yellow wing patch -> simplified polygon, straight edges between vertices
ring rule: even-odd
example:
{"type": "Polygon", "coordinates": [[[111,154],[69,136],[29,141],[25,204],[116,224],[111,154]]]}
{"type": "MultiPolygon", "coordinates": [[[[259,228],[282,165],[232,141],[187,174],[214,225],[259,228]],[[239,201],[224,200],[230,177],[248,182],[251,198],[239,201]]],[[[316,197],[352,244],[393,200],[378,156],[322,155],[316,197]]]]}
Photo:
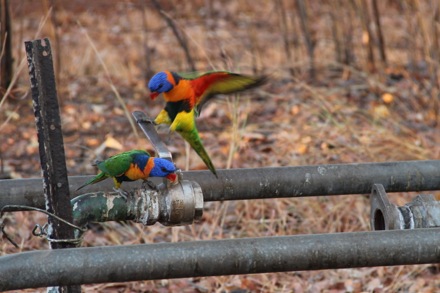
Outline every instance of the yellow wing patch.
{"type": "Polygon", "coordinates": [[[157,124],[165,124],[170,125],[172,121],[171,120],[169,116],[167,111],[164,108],[158,115],[155,119],[154,122],[157,124]]]}
{"type": "Polygon", "coordinates": [[[117,181],[118,180],[114,177],[113,176],[114,185],[116,189],[119,189],[121,185],[121,183],[117,181]]]}
{"type": "Polygon", "coordinates": [[[189,112],[183,111],[178,113],[170,127],[171,132],[172,131],[183,132],[191,132],[195,127],[195,118],[194,109],[193,109],[189,112]]]}

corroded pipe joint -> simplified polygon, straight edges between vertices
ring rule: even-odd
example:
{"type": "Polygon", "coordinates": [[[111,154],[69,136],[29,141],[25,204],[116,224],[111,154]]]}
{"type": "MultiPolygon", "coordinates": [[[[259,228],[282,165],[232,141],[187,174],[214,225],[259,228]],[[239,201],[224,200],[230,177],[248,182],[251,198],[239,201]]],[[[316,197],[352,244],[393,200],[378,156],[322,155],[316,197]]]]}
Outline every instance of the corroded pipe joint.
{"type": "Polygon", "coordinates": [[[203,194],[200,185],[194,181],[181,180],[178,184],[165,188],[164,184],[158,186],[159,191],[141,189],[134,209],[135,217],[134,221],[139,222],[145,225],[151,225],[157,222],[169,226],[190,224],[202,217],[203,211],[203,194]]]}
{"type": "Polygon", "coordinates": [[[101,192],[84,194],[71,200],[73,211],[74,223],[82,228],[90,222],[120,221],[131,220],[141,223],[145,225],[152,225],[158,222],[167,226],[191,224],[202,217],[203,211],[203,194],[200,185],[196,182],[184,180],[180,180],[179,183],[171,185],[160,184],[156,190],[144,189],[138,189],[128,193],[125,197],[115,192],[109,193],[101,192]]]}
{"type": "Polygon", "coordinates": [[[384,188],[381,184],[374,184],[370,198],[371,207],[370,222],[373,230],[385,230],[404,229],[427,228],[440,227],[440,202],[435,200],[434,196],[429,194],[418,195],[413,201],[399,207],[396,205],[390,202],[384,188]]]}

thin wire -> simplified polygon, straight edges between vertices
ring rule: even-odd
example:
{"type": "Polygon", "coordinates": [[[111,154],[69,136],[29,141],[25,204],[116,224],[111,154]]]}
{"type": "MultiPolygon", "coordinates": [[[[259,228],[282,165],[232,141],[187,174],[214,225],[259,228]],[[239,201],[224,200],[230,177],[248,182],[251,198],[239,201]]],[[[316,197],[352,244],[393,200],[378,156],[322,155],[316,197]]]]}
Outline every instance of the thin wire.
{"type": "MultiPolygon", "coordinates": [[[[87,231],[87,228],[83,228],[71,223],[60,217],[56,215],[45,210],[34,207],[27,206],[21,205],[5,205],[0,212],[0,229],[3,234],[8,240],[10,242],[17,248],[19,248],[15,241],[12,240],[12,239],[5,230],[5,225],[2,220],[5,212],[22,211],[22,210],[33,211],[37,211],[43,213],[56,219],[61,222],[62,222],[71,227],[80,231],[82,235],[87,231]]],[[[47,231],[48,225],[47,223],[41,227],[38,223],[32,231],[32,235],[40,237],[45,237],[49,242],[66,243],[70,243],[77,244],[82,241],[82,236],[74,239],[54,239],[49,237],[47,231]],[[38,228],[41,231],[37,232],[38,228]]]]}
{"type": "Polygon", "coordinates": [[[50,242],[61,243],[72,243],[76,245],[80,243],[81,243],[82,239],[83,239],[82,235],[85,235],[81,232],[81,237],[77,238],[69,239],[54,239],[48,236],[49,234],[47,230],[48,230],[48,223],[47,223],[42,226],[38,224],[37,223],[31,233],[35,236],[44,238],[50,242]]]}
{"type": "Polygon", "coordinates": [[[2,234],[6,237],[7,240],[17,248],[19,248],[18,244],[14,241],[13,240],[7,233],[4,228],[5,228],[4,222],[3,224],[2,222],[0,226],[2,234]]]}

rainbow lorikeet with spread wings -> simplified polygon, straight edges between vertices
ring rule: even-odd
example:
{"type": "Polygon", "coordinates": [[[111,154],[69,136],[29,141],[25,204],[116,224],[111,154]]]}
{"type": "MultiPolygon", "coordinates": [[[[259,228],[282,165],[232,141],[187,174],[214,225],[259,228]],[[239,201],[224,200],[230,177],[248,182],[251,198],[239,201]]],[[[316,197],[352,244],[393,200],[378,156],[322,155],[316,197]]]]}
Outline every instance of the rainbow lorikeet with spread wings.
{"type": "Polygon", "coordinates": [[[125,152],[113,156],[103,161],[98,161],[93,164],[98,167],[101,172],[78,188],[78,190],[90,184],[96,183],[111,177],[114,181],[115,188],[119,190],[123,181],[133,181],[141,179],[145,181],[150,177],[164,177],[172,181],[176,180],[177,175],[175,174],[176,168],[173,163],[165,159],[152,157],[148,152],[141,150],[133,150],[125,152]]]}
{"type": "Polygon", "coordinates": [[[162,92],[166,103],[165,107],[156,118],[154,122],[157,124],[169,124],[171,131],[177,131],[191,146],[201,158],[214,175],[217,177],[216,170],[209,156],[204,148],[196,127],[195,118],[199,116],[202,108],[211,98],[218,94],[230,94],[256,87],[266,83],[267,76],[256,77],[223,71],[213,71],[198,75],[194,73],[180,74],[168,71],[163,71],[154,75],[149,82],[148,86],[151,92],[150,96],[153,100],[162,92]]]}

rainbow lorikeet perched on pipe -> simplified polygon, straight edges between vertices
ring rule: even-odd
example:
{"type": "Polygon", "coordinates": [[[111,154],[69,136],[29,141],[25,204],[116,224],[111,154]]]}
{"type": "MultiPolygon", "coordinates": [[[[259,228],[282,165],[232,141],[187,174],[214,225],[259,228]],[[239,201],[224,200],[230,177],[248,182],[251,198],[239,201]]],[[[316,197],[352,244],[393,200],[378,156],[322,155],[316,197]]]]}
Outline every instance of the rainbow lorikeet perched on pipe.
{"type": "Polygon", "coordinates": [[[98,167],[101,172],[78,188],[77,190],[79,190],[87,185],[96,183],[111,177],[114,181],[115,188],[119,190],[123,181],[135,181],[141,179],[145,181],[150,177],[164,177],[174,182],[178,176],[174,172],[177,170],[173,163],[165,159],[152,157],[148,152],[141,150],[131,150],[113,156],[103,161],[98,161],[93,164],[98,167]]]}
{"type": "Polygon", "coordinates": [[[209,72],[199,75],[192,73],[183,74],[167,71],[163,71],[154,75],[149,82],[148,86],[151,92],[150,96],[153,101],[162,92],[166,103],[165,107],[153,121],[157,124],[169,124],[171,131],[177,131],[191,146],[201,158],[214,175],[217,177],[216,170],[209,156],[204,148],[196,127],[195,118],[199,116],[202,108],[211,98],[218,94],[230,94],[256,87],[266,83],[267,76],[256,77],[223,71],[215,71],[209,72]]]}

